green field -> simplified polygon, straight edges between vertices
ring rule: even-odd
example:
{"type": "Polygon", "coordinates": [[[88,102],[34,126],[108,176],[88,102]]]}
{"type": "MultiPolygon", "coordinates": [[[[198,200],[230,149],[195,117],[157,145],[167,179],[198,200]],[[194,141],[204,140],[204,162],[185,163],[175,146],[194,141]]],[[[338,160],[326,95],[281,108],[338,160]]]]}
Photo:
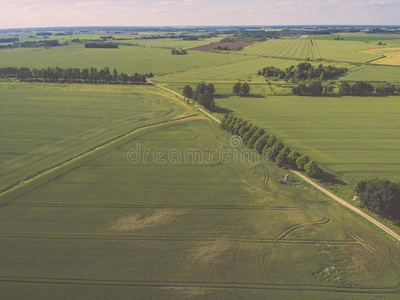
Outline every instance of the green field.
{"type": "Polygon", "coordinates": [[[195,299],[203,297],[216,297],[220,299],[264,299],[275,295],[276,299],[287,299],[292,296],[318,299],[323,292],[325,299],[375,299],[396,299],[400,277],[395,262],[400,256],[390,252],[391,242],[374,231],[370,226],[337,205],[306,189],[300,183],[284,186],[277,183],[280,173],[269,166],[231,161],[223,164],[217,156],[207,163],[193,162],[186,164],[160,163],[150,160],[133,164],[127,161],[127,152],[140,144],[142,150],[150,148],[150,155],[158,149],[181,151],[198,148],[207,159],[211,150],[222,145],[229,150],[229,135],[208,120],[196,118],[186,121],[179,121],[142,130],[26,184],[0,198],[0,236],[2,247],[0,279],[0,296],[4,299],[16,298],[25,299],[37,291],[47,297],[96,299],[125,298],[131,295],[139,299],[169,298],[174,299],[195,299]],[[373,248],[372,253],[365,245],[373,248]]]}
{"type": "Polygon", "coordinates": [[[311,158],[316,160],[328,170],[339,175],[346,183],[355,184],[359,179],[380,176],[400,180],[400,163],[398,154],[400,150],[399,139],[400,122],[398,116],[400,112],[400,97],[346,97],[336,98],[328,97],[322,98],[308,97],[275,97],[271,96],[266,98],[242,98],[232,97],[217,100],[217,105],[231,110],[237,115],[275,134],[291,147],[303,153],[307,153],[311,158]]]}
{"type": "Polygon", "coordinates": [[[282,57],[296,59],[305,59],[309,58],[314,60],[318,59],[331,60],[343,62],[366,62],[374,60],[380,57],[379,55],[360,53],[361,50],[372,49],[383,47],[375,44],[370,44],[358,42],[336,41],[331,41],[319,40],[317,41],[305,39],[292,39],[290,40],[271,40],[253,45],[246,48],[242,53],[246,55],[261,56],[282,57]]]}
{"type": "Polygon", "coordinates": [[[367,66],[362,66],[350,71],[348,74],[341,78],[343,80],[360,81],[358,80],[367,81],[374,81],[400,82],[400,66],[388,66],[370,65],[367,66]]]}
{"type": "Polygon", "coordinates": [[[102,68],[106,67],[115,68],[120,72],[125,72],[129,74],[136,73],[148,73],[152,72],[157,75],[168,74],[201,67],[220,65],[247,59],[246,57],[242,56],[221,55],[212,53],[206,53],[199,51],[190,51],[188,55],[179,56],[171,55],[170,49],[150,48],[146,47],[126,46],[122,46],[117,49],[85,49],[83,44],[74,45],[55,47],[49,49],[41,48],[22,48],[7,50],[0,50],[1,58],[0,63],[0,67],[5,67],[9,66],[39,68],[55,67],[70,68],[68,67],[88,68],[93,67],[102,68]]]}
{"type": "Polygon", "coordinates": [[[115,137],[143,126],[167,120],[182,113],[182,107],[175,104],[166,99],[160,91],[147,87],[116,87],[81,85],[75,86],[22,84],[1,84],[0,89],[1,93],[0,108],[0,165],[0,190],[5,188],[38,172],[53,166],[60,162],[82,153],[115,137]]]}
{"type": "MultiPolygon", "coordinates": [[[[260,156],[242,146],[232,147],[230,134],[196,108],[152,82],[181,94],[186,84],[194,88],[202,81],[215,84],[216,117],[233,114],[275,135],[286,145],[318,162],[331,180],[320,184],[355,205],[353,186],[361,179],[379,177],[400,180],[400,120],[400,96],[380,97],[292,97],[294,83],[256,75],[260,69],[270,66],[282,69],[304,62],[349,68],[345,76],[322,82],[337,89],[341,80],[400,83],[400,67],[370,64],[383,55],[363,53],[363,50],[379,48],[378,41],[387,42],[386,48],[400,45],[399,35],[343,34],[345,41],[334,41],[332,36],[272,39],[254,44],[240,51],[188,51],[187,55],[172,55],[170,48],[189,48],[218,41],[227,36],[223,27],[217,37],[199,41],[185,41],[178,39],[121,40],[119,49],[86,49],[83,43],[49,48],[0,49],[0,67],[116,68],[120,73],[154,73],[155,77],[147,85],[20,82],[5,75],[0,83],[0,300],[27,299],[256,299],[398,300],[400,293],[400,244],[363,218],[353,213],[297,177],[290,171],[262,161],[260,156]],[[249,97],[233,96],[232,87],[238,81],[252,85],[249,97]],[[285,185],[282,179],[288,174],[290,179],[285,185]]],[[[85,33],[48,38],[69,42],[73,39],[89,40],[111,35],[120,38],[172,34],[167,30],[129,34],[92,31],[85,33]]],[[[20,41],[39,41],[35,29],[19,33],[20,41]]],[[[398,233],[399,227],[362,207],[366,212],[398,233]]],[[[174,34],[198,34],[214,32],[211,28],[186,32],[179,28],[174,34]]]]}

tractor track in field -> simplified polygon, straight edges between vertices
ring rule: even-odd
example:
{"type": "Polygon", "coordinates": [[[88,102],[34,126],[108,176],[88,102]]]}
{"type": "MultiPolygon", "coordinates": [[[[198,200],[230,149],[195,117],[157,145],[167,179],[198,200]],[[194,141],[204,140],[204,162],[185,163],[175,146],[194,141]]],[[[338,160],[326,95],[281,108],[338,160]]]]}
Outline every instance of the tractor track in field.
{"type": "Polygon", "coordinates": [[[326,285],[306,285],[272,284],[241,282],[236,282],[184,281],[159,281],[133,280],[129,281],[117,280],[107,280],[76,278],[43,278],[0,276],[0,282],[27,283],[53,285],[64,285],[95,286],[126,287],[131,287],[174,288],[193,288],[216,289],[258,290],[283,290],[300,291],[331,292],[351,294],[375,294],[379,295],[386,294],[399,294],[398,286],[387,288],[365,287],[361,288],[332,286],[326,285]]]}
{"type": "Polygon", "coordinates": [[[122,235],[118,236],[114,235],[89,235],[55,234],[28,234],[4,233],[0,233],[0,238],[17,239],[50,239],[73,240],[93,240],[116,241],[150,241],[173,242],[215,242],[228,241],[236,243],[267,244],[290,244],[313,245],[329,244],[338,245],[346,245],[351,244],[358,245],[359,243],[354,240],[293,240],[287,239],[283,240],[275,239],[240,238],[225,236],[227,237],[177,237],[134,235],[122,235]]]}
{"type": "Polygon", "coordinates": [[[305,227],[311,226],[315,226],[322,225],[326,224],[330,222],[330,218],[326,217],[325,218],[321,220],[308,222],[296,224],[289,227],[279,234],[276,238],[277,240],[281,240],[285,238],[286,236],[295,231],[301,229],[305,227]]]}
{"type": "MultiPolygon", "coordinates": [[[[19,187],[20,183],[15,184],[4,190],[0,194],[0,209],[33,192],[44,187],[62,177],[85,165],[85,163],[77,167],[73,168],[73,170],[69,169],[65,170],[56,177],[52,177],[45,181],[37,183],[33,188],[22,191],[18,189],[25,187],[25,185],[31,182],[35,184],[34,180],[38,179],[43,176],[49,175],[50,172],[58,170],[67,165],[83,157],[85,157],[119,141],[122,139],[146,129],[155,128],[166,125],[173,125],[189,119],[196,119],[202,117],[191,115],[157,123],[140,127],[126,133],[117,136],[97,146],[93,147],[89,150],[76,155],[45,170],[40,171],[36,175],[32,175],[21,181],[23,184],[19,187]],[[17,192],[16,198],[13,192],[17,192]],[[11,190],[15,188],[17,190],[11,190]]],[[[95,158],[96,160],[115,150],[116,149],[112,149],[95,158]]],[[[124,144],[131,142],[131,139],[124,144]]]]}
{"type": "Polygon", "coordinates": [[[297,207],[275,206],[229,206],[207,205],[126,205],[120,204],[122,205],[114,204],[116,205],[96,204],[52,204],[30,203],[14,203],[7,206],[12,207],[25,207],[48,208],[87,208],[91,209],[96,208],[101,208],[108,209],[106,208],[139,209],[181,209],[204,210],[258,210],[267,211],[271,210],[276,211],[282,210],[293,211],[303,211],[305,206],[297,207]]]}

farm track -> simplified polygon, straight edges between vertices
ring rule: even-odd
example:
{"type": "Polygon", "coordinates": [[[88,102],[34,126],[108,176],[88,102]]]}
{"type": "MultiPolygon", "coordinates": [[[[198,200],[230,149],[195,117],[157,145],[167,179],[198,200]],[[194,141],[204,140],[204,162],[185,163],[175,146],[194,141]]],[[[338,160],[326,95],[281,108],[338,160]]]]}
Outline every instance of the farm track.
{"type": "MultiPolygon", "coordinates": [[[[312,181],[311,179],[297,171],[291,170],[292,174],[293,173],[325,194],[330,198],[334,200],[352,211],[356,213],[376,226],[388,234],[400,243],[400,235],[367,214],[363,212],[357,208],[351,205],[342,199],[341,199],[321,186],[312,181]]],[[[164,87],[160,87],[175,94],[179,94],[175,92],[164,87]]],[[[268,182],[268,175],[264,182],[265,189],[267,187],[266,183],[268,182]]],[[[220,124],[221,122],[212,116],[213,120],[220,124]]],[[[208,112],[206,116],[211,116],[208,112]]]]}
{"type": "Polygon", "coordinates": [[[327,190],[314,182],[309,178],[297,171],[293,170],[292,171],[292,172],[313,186],[334,200],[340,203],[341,205],[346,207],[352,211],[356,213],[376,226],[388,234],[396,240],[400,242],[400,235],[390,229],[386,226],[370,216],[359,209],[348,203],[327,190]]]}
{"type": "Polygon", "coordinates": [[[129,281],[115,280],[102,280],[78,278],[41,278],[19,277],[10,277],[0,276],[0,282],[29,283],[35,284],[58,285],[100,286],[121,287],[150,287],[169,288],[173,287],[178,288],[193,288],[216,289],[258,290],[284,290],[299,291],[332,292],[350,294],[375,294],[379,295],[390,294],[399,294],[398,286],[387,288],[381,288],[367,287],[363,288],[343,287],[324,285],[295,285],[273,284],[238,282],[206,282],[184,281],[137,281],[133,280],[129,281]]]}
{"type": "MultiPolygon", "coordinates": [[[[366,287],[362,288],[332,286],[328,285],[308,285],[272,284],[241,282],[206,282],[184,281],[160,281],[132,280],[128,281],[118,280],[104,280],[77,278],[41,278],[19,277],[0,276],[0,282],[28,283],[35,284],[58,285],[101,286],[119,287],[186,288],[217,289],[260,290],[280,290],[328,292],[351,294],[399,294],[399,285],[387,288],[366,287]]],[[[138,240],[171,242],[204,241],[209,242],[229,240],[238,243],[246,243],[265,244],[274,247],[281,244],[321,245],[325,244],[344,245],[360,245],[389,263],[399,273],[396,267],[382,256],[376,250],[369,246],[357,236],[351,234],[352,240],[336,241],[332,240],[291,240],[285,238],[292,232],[307,226],[322,225],[329,223],[330,219],[326,217],[314,222],[308,222],[291,226],[286,229],[274,239],[231,238],[227,237],[222,238],[212,237],[199,238],[195,237],[185,237],[145,236],[108,236],[86,235],[39,234],[16,234],[0,233],[0,238],[62,239],[103,240],[138,240]]],[[[165,206],[149,205],[143,206],[137,205],[65,204],[13,203],[33,191],[44,187],[48,184],[61,179],[84,165],[73,167],[54,177],[48,182],[38,185],[36,189],[28,191],[21,196],[5,204],[0,202],[0,209],[5,206],[38,207],[63,207],[102,208],[179,208],[202,209],[230,209],[283,210],[306,211],[310,205],[321,207],[328,204],[309,200],[289,194],[272,190],[268,183],[269,179],[268,171],[264,169],[264,179],[262,185],[254,183],[240,175],[230,164],[223,164],[245,184],[267,192],[287,197],[300,202],[304,205],[300,207],[264,206],[255,207],[251,206],[225,206],[179,205],[165,206]]],[[[197,118],[191,116],[180,119],[167,121],[139,128],[106,144],[98,146],[102,148],[127,136],[143,129],[153,128],[157,130],[165,126],[177,124],[178,122],[197,118]]],[[[259,263],[262,268],[266,268],[265,263],[261,263],[272,250],[260,253],[259,263]]],[[[125,143],[98,156],[91,162],[102,157],[132,141],[131,139],[125,143]]],[[[220,123],[218,119],[201,108],[197,108],[215,122],[220,123]]],[[[156,85],[182,98],[184,97],[166,88],[156,85]]],[[[198,136],[208,148],[211,146],[205,140],[198,136]]],[[[78,157],[95,152],[98,147],[89,152],[78,156],[78,157]]]]}
{"type": "Polygon", "coordinates": [[[268,211],[272,210],[274,211],[278,210],[297,211],[304,211],[304,206],[298,207],[272,206],[228,206],[206,205],[120,205],[90,204],[69,204],[52,204],[30,203],[14,203],[7,205],[10,206],[18,207],[57,208],[90,208],[88,209],[97,208],[106,208],[104,209],[112,208],[135,209],[181,209],[204,210],[255,210],[268,211]]]}
{"type": "Polygon", "coordinates": [[[82,240],[102,240],[113,241],[118,240],[125,241],[139,241],[137,240],[146,241],[155,241],[178,242],[190,242],[194,241],[199,242],[215,242],[228,241],[238,243],[270,244],[293,244],[316,245],[325,244],[346,245],[351,244],[355,245],[359,242],[352,240],[308,240],[272,239],[250,238],[239,238],[226,236],[222,237],[198,237],[194,236],[184,237],[149,236],[133,235],[124,235],[119,236],[111,235],[79,235],[57,234],[24,234],[0,233],[0,238],[6,238],[23,239],[27,238],[32,239],[59,239],[82,240]]]}
{"type": "MultiPolygon", "coordinates": [[[[172,114],[175,110],[174,108],[166,107],[165,106],[165,110],[160,111],[156,113],[151,117],[143,119],[142,117],[133,118],[131,119],[122,121],[115,124],[109,128],[107,128],[100,134],[95,135],[90,137],[90,139],[96,139],[100,135],[107,136],[108,133],[116,131],[118,129],[128,128],[127,126],[130,124],[142,121],[149,121],[158,119],[172,114]]],[[[71,137],[70,142],[67,146],[64,145],[65,141],[59,142],[53,145],[53,147],[59,145],[57,144],[63,142],[63,151],[71,153],[74,153],[73,149],[75,149],[81,145],[81,140],[84,140],[84,135],[88,133],[86,132],[80,135],[71,137]]],[[[11,161],[4,165],[5,168],[9,164],[14,164],[20,162],[21,167],[15,168],[7,174],[13,174],[18,172],[26,168],[26,157],[21,157],[21,158],[11,161]]],[[[18,181],[13,183],[7,187],[0,190],[0,194],[5,191],[6,191],[15,186],[20,182],[18,181]]],[[[41,166],[41,161],[34,161],[31,165],[37,164],[39,171],[36,173],[41,173],[46,170],[40,170],[41,166]]],[[[32,175],[19,181],[25,181],[28,177],[29,178],[36,175],[32,173],[32,175]]]]}
{"type": "MultiPolygon", "coordinates": [[[[171,120],[165,121],[137,128],[127,133],[120,135],[109,140],[105,142],[100,145],[98,145],[87,151],[79,154],[56,165],[40,172],[34,176],[30,176],[21,182],[28,183],[43,176],[47,175],[51,172],[60,169],[64,166],[90,154],[94,153],[99,150],[103,149],[107,146],[119,141],[124,138],[131,135],[141,131],[145,129],[166,125],[178,123],[184,120],[192,118],[199,118],[195,116],[189,116],[171,120]]],[[[21,191],[25,184],[19,187],[17,183],[6,190],[0,193],[0,209],[27,195],[32,192],[42,188],[53,182],[58,179],[50,177],[47,181],[32,183],[34,186],[29,189],[23,190],[21,191]],[[17,188],[14,193],[9,193],[12,188],[17,188]]],[[[57,176],[64,176],[72,172],[74,170],[67,169],[57,176]]],[[[108,154],[115,149],[113,149],[107,152],[107,151],[97,158],[97,159],[108,154]]],[[[127,143],[131,141],[125,142],[127,143]]],[[[80,167],[84,165],[78,166],[80,167]]]]}

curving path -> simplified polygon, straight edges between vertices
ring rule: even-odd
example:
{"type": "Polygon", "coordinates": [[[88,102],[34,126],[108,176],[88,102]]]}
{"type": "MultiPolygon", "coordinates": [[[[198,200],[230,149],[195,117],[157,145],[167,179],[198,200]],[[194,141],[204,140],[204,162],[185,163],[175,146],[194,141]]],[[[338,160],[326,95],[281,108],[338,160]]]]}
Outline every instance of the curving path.
{"type": "Polygon", "coordinates": [[[363,217],[364,218],[384,231],[395,239],[400,242],[400,235],[395,232],[383,224],[362,211],[349,203],[330,192],[326,189],[316,183],[306,176],[299,172],[294,170],[291,170],[292,172],[325,194],[339,203],[344,206],[363,217]]]}

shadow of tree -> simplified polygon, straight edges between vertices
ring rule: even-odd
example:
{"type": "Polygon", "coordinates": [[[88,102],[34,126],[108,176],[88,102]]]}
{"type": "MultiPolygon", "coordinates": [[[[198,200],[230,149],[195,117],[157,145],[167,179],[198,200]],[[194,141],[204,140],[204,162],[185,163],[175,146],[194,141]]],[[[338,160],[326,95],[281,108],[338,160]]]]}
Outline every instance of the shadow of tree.
{"type": "Polygon", "coordinates": [[[330,173],[326,172],[323,170],[320,171],[319,179],[329,184],[336,185],[348,185],[337,177],[337,176],[330,173]]]}

